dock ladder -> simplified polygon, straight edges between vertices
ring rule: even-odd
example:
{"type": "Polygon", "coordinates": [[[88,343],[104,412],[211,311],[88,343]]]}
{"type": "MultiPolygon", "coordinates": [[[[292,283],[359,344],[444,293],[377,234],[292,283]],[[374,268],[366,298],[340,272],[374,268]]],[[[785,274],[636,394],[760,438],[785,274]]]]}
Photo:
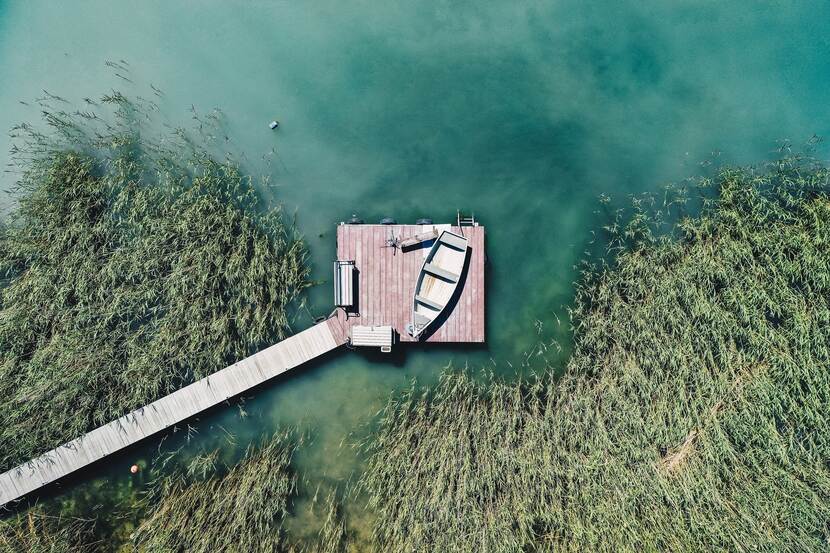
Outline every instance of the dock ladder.
{"type": "Polygon", "coordinates": [[[469,216],[464,215],[461,210],[457,210],[457,227],[468,226],[478,226],[478,222],[475,220],[474,213],[469,216]]]}

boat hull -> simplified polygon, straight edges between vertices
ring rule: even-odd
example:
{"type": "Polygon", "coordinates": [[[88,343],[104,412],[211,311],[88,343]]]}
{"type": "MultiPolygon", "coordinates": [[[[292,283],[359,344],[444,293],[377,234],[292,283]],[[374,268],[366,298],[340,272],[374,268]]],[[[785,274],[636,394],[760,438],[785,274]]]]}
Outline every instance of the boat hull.
{"type": "Polygon", "coordinates": [[[452,309],[453,301],[462,284],[464,270],[469,252],[468,242],[466,238],[449,231],[443,231],[433,244],[424,261],[417,280],[412,305],[412,321],[409,326],[410,334],[416,338],[422,338],[427,332],[437,328],[438,321],[452,309]]]}

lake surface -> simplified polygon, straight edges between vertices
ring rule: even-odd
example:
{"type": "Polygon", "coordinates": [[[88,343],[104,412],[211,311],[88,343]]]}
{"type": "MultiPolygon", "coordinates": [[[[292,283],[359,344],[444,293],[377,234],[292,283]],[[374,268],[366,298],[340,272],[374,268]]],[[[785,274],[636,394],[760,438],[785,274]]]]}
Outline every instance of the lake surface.
{"type": "MultiPolygon", "coordinates": [[[[560,367],[564,359],[551,340],[568,350],[567,305],[571,300],[576,263],[606,218],[597,199],[604,194],[621,201],[631,194],[659,190],[665,183],[699,173],[710,162],[759,162],[774,155],[781,139],[799,145],[830,130],[830,5],[826,2],[603,2],[359,2],[143,2],[133,5],[113,1],[45,2],[0,0],[0,129],[39,118],[35,108],[21,104],[50,92],[78,103],[116,88],[129,95],[149,95],[151,83],[165,92],[159,101],[163,117],[174,124],[191,125],[191,108],[203,114],[220,107],[227,121],[222,136],[251,173],[271,175],[272,185],[261,192],[293,212],[311,250],[314,277],[325,282],[310,292],[308,311],[298,316],[297,329],[331,310],[330,265],[335,256],[335,224],[356,213],[370,223],[389,215],[404,223],[426,216],[438,222],[454,221],[457,208],[474,214],[488,228],[487,348],[410,348],[390,362],[377,355],[345,351],[298,370],[246,400],[244,418],[238,406],[218,411],[201,421],[187,451],[220,446],[226,459],[234,459],[254,438],[289,423],[312,431],[313,443],[302,450],[298,462],[311,488],[341,484],[361,467],[353,449],[339,445],[356,438],[389,395],[415,378],[428,385],[446,365],[486,367],[505,377],[541,370],[547,360],[560,367]],[[132,84],[116,76],[105,60],[126,60],[132,84]],[[282,123],[275,133],[266,126],[274,118],[282,123]]],[[[135,459],[149,460],[159,443],[153,440],[91,473],[80,475],[58,501],[71,499],[73,511],[90,514],[141,485],[127,470],[135,459]]],[[[0,190],[12,188],[14,174],[1,174],[0,190]]],[[[7,152],[11,141],[0,135],[0,151],[7,152]]],[[[182,443],[181,433],[166,443],[182,443]]]]}

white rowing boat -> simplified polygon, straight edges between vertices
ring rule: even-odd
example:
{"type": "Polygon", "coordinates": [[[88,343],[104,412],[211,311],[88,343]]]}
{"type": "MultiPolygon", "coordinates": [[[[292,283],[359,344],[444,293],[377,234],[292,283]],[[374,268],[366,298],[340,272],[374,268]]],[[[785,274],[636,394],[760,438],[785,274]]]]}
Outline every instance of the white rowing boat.
{"type": "Polygon", "coordinates": [[[449,231],[443,231],[433,245],[425,260],[418,277],[413,300],[412,321],[409,327],[410,334],[417,339],[445,312],[452,300],[460,284],[461,277],[468,254],[468,242],[466,238],[449,231]]]}

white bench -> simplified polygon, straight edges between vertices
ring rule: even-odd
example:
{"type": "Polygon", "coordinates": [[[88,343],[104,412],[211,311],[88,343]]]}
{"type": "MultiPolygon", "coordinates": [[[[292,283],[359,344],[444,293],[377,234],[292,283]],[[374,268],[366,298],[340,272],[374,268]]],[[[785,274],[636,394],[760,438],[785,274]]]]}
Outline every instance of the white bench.
{"type": "Polygon", "coordinates": [[[355,305],[354,296],[354,285],[355,261],[350,261],[338,260],[334,262],[334,276],[333,280],[334,286],[334,302],[336,307],[351,307],[355,305]]]}
{"type": "Polygon", "coordinates": [[[359,346],[380,347],[381,351],[386,353],[391,352],[391,348],[394,340],[394,333],[391,326],[366,326],[356,325],[351,328],[350,342],[354,346],[359,346]]]}
{"type": "Polygon", "coordinates": [[[447,245],[455,249],[462,251],[466,251],[467,247],[467,240],[463,238],[448,232],[444,232],[439,239],[442,243],[447,245]]]}

